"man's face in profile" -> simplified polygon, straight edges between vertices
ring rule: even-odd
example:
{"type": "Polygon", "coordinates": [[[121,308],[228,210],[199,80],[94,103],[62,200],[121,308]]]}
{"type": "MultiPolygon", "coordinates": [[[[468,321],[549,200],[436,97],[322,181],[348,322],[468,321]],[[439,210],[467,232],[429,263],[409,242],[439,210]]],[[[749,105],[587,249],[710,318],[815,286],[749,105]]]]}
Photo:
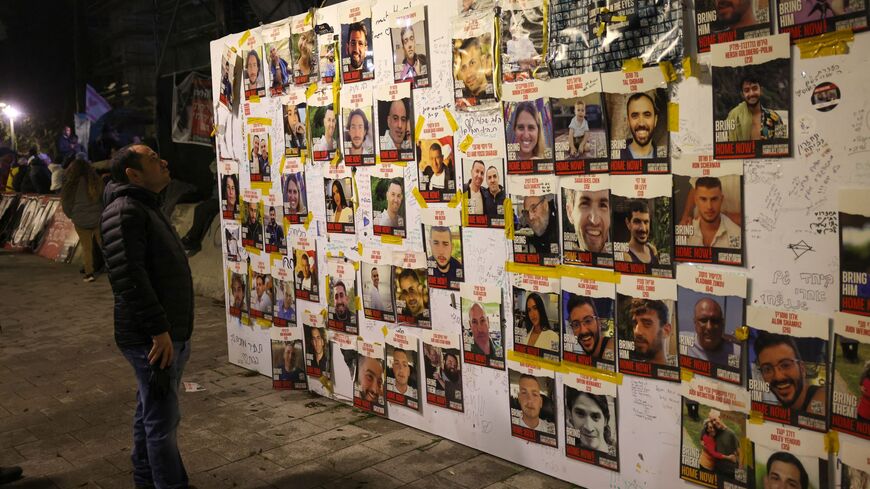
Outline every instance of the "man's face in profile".
{"type": "Polygon", "coordinates": [[[482,54],[479,46],[472,46],[466,50],[460,52],[460,76],[466,87],[473,95],[479,95],[486,88],[486,78],[485,69],[482,60],[482,54]]]}
{"type": "Polygon", "coordinates": [[[394,351],[393,355],[392,368],[397,387],[403,387],[408,385],[410,374],[410,365],[407,353],[404,351],[394,351]]]}
{"type": "Polygon", "coordinates": [[[600,323],[592,307],[588,304],[582,304],[570,310],[569,317],[569,322],[573,332],[584,351],[588,354],[593,354],[600,340],[601,335],[600,328],[600,323]]]}
{"type": "Polygon", "coordinates": [[[739,23],[751,6],[751,0],[717,0],[716,5],[717,21],[729,25],[733,25],[739,23]]]}
{"type": "Polygon", "coordinates": [[[346,316],[349,312],[348,307],[348,296],[344,286],[335,286],[334,289],[334,304],[336,315],[342,316],[346,316]]]}
{"type": "Polygon", "coordinates": [[[757,106],[760,100],[762,90],[759,84],[755,82],[749,81],[745,81],[742,85],[742,89],[741,94],[743,99],[747,104],[749,106],[753,108],[757,106]]]}
{"type": "Polygon", "coordinates": [[[638,212],[636,211],[631,213],[631,218],[626,220],[626,224],[630,232],[633,241],[639,244],[644,244],[648,242],[650,229],[650,216],[648,212],[638,212]]]}
{"type": "Polygon", "coordinates": [[[724,198],[721,187],[710,188],[703,186],[696,186],[695,191],[695,204],[700,216],[705,222],[714,223],[720,218],[721,209],[724,198]]]}
{"type": "Polygon", "coordinates": [[[399,279],[399,298],[405,302],[405,305],[414,316],[418,316],[423,312],[425,307],[424,298],[424,292],[423,287],[418,280],[407,276],[399,279]]]}
{"type": "Polygon", "coordinates": [[[643,311],[635,313],[632,318],[634,326],[634,335],[635,351],[641,359],[650,360],[654,360],[659,353],[663,351],[666,332],[665,325],[662,325],[657,312],[651,309],[647,309],[643,311]]]}
{"type": "Polygon", "coordinates": [[[317,356],[322,355],[324,350],[324,339],[319,329],[315,328],[311,330],[311,340],[314,351],[317,356]]]}
{"type": "Polygon", "coordinates": [[[764,478],[764,489],[809,489],[802,487],[800,469],[793,464],[777,460],[772,463],[769,472],[764,478]]]}
{"type": "Polygon", "coordinates": [[[627,110],[628,123],[634,142],[640,146],[648,146],[651,142],[652,135],[657,123],[657,117],[654,106],[649,98],[643,96],[631,101],[628,105],[627,110]]]}
{"type": "Polygon", "coordinates": [[[527,213],[529,226],[537,237],[544,236],[549,225],[549,204],[545,196],[526,196],[523,201],[523,210],[527,213]]]}
{"type": "Polygon", "coordinates": [[[784,407],[792,407],[805,389],[805,367],[798,359],[796,353],[789,344],[779,343],[765,348],[759,353],[757,360],[764,381],[769,383],[769,388],[784,407]]]}
{"type": "Polygon", "coordinates": [[[539,384],[536,380],[529,378],[521,378],[519,381],[519,388],[518,399],[524,417],[530,420],[538,420],[543,403],[539,384]]]}
{"type": "Polygon", "coordinates": [[[697,302],[694,309],[694,322],[697,342],[704,350],[711,351],[717,350],[721,345],[723,340],[724,326],[724,320],[721,308],[717,302],[709,298],[705,298],[697,302]]]}
{"type": "Polygon", "coordinates": [[[408,123],[408,115],[403,102],[399,100],[390,102],[389,111],[387,121],[389,132],[389,136],[397,147],[404,141],[407,133],[408,123]]]}
{"type": "Polygon", "coordinates": [[[371,402],[377,402],[383,392],[383,367],[380,361],[369,357],[364,357],[360,369],[360,397],[371,402]]]}
{"type": "Polygon", "coordinates": [[[452,248],[451,233],[448,231],[432,231],[430,234],[431,245],[433,256],[439,269],[443,272],[447,272],[449,270],[450,262],[452,255],[452,248]]]}
{"type": "Polygon", "coordinates": [[[413,30],[408,29],[403,31],[401,35],[401,39],[405,57],[405,59],[409,64],[413,64],[415,55],[415,36],[413,30]]]}
{"type": "Polygon", "coordinates": [[[351,69],[356,70],[361,69],[367,48],[367,39],[361,30],[356,30],[350,33],[346,46],[347,55],[350,59],[350,63],[351,69]]]}
{"type": "Polygon", "coordinates": [[[488,319],[482,307],[478,304],[474,304],[469,311],[469,320],[472,336],[475,343],[481,348],[486,347],[490,340],[490,332],[488,319]]]}
{"type": "Polygon", "coordinates": [[[604,252],[605,245],[608,241],[610,232],[609,230],[611,219],[609,195],[609,190],[587,191],[575,191],[567,190],[573,192],[574,198],[567,202],[572,205],[567,209],[569,218],[577,233],[581,235],[587,250],[598,253],[604,252]]]}

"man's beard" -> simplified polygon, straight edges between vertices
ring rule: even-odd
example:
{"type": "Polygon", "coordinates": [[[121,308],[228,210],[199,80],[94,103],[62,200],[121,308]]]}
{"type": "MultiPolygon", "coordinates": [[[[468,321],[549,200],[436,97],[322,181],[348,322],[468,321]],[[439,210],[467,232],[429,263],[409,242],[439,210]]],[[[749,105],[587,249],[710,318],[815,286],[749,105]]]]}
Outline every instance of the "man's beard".
{"type": "MultiPolygon", "coordinates": [[[[656,339],[659,344],[659,348],[655,349],[655,343],[647,343],[645,342],[647,347],[645,351],[641,351],[640,349],[636,348],[635,352],[635,356],[640,360],[650,361],[654,359],[662,347],[661,337],[656,339]]],[[[637,339],[635,339],[635,343],[637,343],[637,339]]]]}
{"type": "Polygon", "coordinates": [[[349,316],[349,311],[347,307],[342,305],[343,306],[337,306],[336,309],[335,313],[336,319],[344,320],[348,318],[349,316]]]}
{"type": "Polygon", "coordinates": [[[780,403],[782,406],[791,408],[799,397],[804,387],[804,381],[802,375],[797,382],[792,379],[787,379],[783,381],[769,383],[769,387],[771,391],[780,403]],[[789,384],[793,386],[794,393],[790,401],[786,401],[779,397],[779,393],[775,387],[782,384],[789,384]]]}
{"type": "Polygon", "coordinates": [[[458,370],[454,369],[445,369],[444,374],[447,378],[449,380],[453,382],[458,382],[460,378],[460,373],[458,370]]]}
{"type": "Polygon", "coordinates": [[[600,339],[601,338],[594,333],[590,333],[586,334],[582,333],[576,337],[578,342],[584,350],[586,350],[586,353],[590,355],[594,354],[598,347],[600,339]],[[594,341],[592,346],[590,350],[587,350],[583,346],[583,339],[588,337],[592,337],[594,341]]]}

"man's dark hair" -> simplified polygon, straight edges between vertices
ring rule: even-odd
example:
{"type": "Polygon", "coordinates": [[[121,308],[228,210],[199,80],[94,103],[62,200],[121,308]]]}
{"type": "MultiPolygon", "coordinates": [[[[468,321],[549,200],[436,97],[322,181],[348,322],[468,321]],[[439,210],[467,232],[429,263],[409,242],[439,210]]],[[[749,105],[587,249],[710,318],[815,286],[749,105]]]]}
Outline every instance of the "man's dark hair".
{"type": "Polygon", "coordinates": [[[352,32],[362,32],[363,36],[367,41],[367,34],[368,34],[366,26],[363,22],[354,22],[349,25],[348,32],[348,40],[349,42],[352,32]]]}
{"type": "Polygon", "coordinates": [[[306,262],[306,263],[310,263],[309,258],[307,254],[308,253],[302,253],[300,258],[306,262]]]}
{"type": "Polygon", "coordinates": [[[793,337],[781,334],[764,331],[759,331],[753,345],[756,357],[756,361],[764,349],[783,344],[788,346],[793,350],[796,360],[801,361],[801,356],[796,343],[793,337]]]}
{"type": "Polygon", "coordinates": [[[630,315],[633,319],[638,314],[643,314],[649,311],[654,311],[658,316],[660,323],[660,327],[668,323],[669,313],[668,307],[663,301],[659,300],[641,299],[635,298],[631,300],[630,309],[630,315]]]}
{"type": "Polygon", "coordinates": [[[753,84],[758,84],[761,88],[761,82],[759,77],[755,74],[753,70],[745,70],[743,74],[740,79],[738,86],[738,93],[742,92],[744,83],[748,83],[753,84]]]}
{"type": "Polygon", "coordinates": [[[419,282],[416,272],[412,269],[408,268],[404,268],[397,278],[397,282],[401,281],[401,280],[409,278],[419,282]]]}
{"type": "Polygon", "coordinates": [[[484,168],[486,172],[486,167],[483,161],[481,160],[474,160],[471,168],[473,169],[475,164],[481,164],[484,168]]]}
{"type": "Polygon", "coordinates": [[[566,311],[568,314],[576,308],[585,305],[589,305],[592,309],[594,316],[598,317],[597,309],[594,302],[592,298],[585,296],[571,294],[567,304],[567,309],[566,311]]]}
{"type": "Polygon", "coordinates": [[[134,150],[135,144],[131,144],[124,147],[117,151],[112,158],[111,167],[111,173],[113,181],[120,184],[126,184],[130,183],[126,173],[126,169],[130,168],[138,170],[143,170],[141,159],[142,155],[134,150]]]}
{"type": "Polygon", "coordinates": [[[449,227],[447,226],[441,226],[433,225],[430,230],[430,238],[433,233],[438,232],[446,232],[452,235],[452,234],[449,227]]]}
{"type": "Polygon", "coordinates": [[[717,188],[722,189],[722,185],[719,178],[715,177],[705,176],[707,177],[699,177],[695,183],[695,187],[703,187],[711,189],[717,188]]]}
{"type": "Polygon", "coordinates": [[[351,121],[355,116],[359,116],[363,119],[364,123],[365,134],[368,135],[369,131],[369,122],[367,117],[362,109],[357,108],[352,110],[349,114],[348,119],[348,124],[346,130],[350,130],[351,121]]]}
{"type": "Polygon", "coordinates": [[[460,52],[466,51],[473,47],[477,47],[480,51],[481,48],[479,39],[476,37],[472,37],[464,40],[461,44],[459,48],[460,52]]]}
{"type": "Polygon", "coordinates": [[[659,115],[658,114],[658,108],[652,96],[644,92],[638,92],[631,95],[626,102],[626,110],[628,110],[628,106],[633,102],[641,98],[645,98],[648,99],[653,108],[655,116],[659,115]]]}
{"type": "Polygon", "coordinates": [[[649,214],[650,210],[648,205],[646,201],[641,199],[636,199],[629,202],[629,219],[632,214],[636,212],[641,213],[645,213],[649,214]]]}
{"type": "Polygon", "coordinates": [[[773,463],[778,461],[784,463],[792,465],[798,468],[800,476],[801,489],[809,489],[809,485],[808,474],[799,459],[792,454],[787,452],[774,452],[769,458],[766,467],[768,476],[769,474],[773,463]]]}
{"type": "Polygon", "coordinates": [[[394,184],[397,185],[404,191],[404,187],[403,180],[401,177],[395,177],[389,180],[389,184],[387,187],[387,191],[389,188],[389,186],[394,184]]]}
{"type": "Polygon", "coordinates": [[[447,357],[452,356],[455,360],[458,366],[459,364],[459,359],[458,355],[452,352],[445,352],[443,355],[443,357],[446,363],[446,361],[447,357]]]}
{"type": "Polygon", "coordinates": [[[441,146],[439,143],[435,142],[436,143],[432,143],[429,149],[432,150],[437,150],[440,154],[441,152],[441,146]]]}
{"type": "Polygon", "coordinates": [[[343,281],[339,280],[338,280],[334,282],[332,286],[334,290],[339,287],[343,288],[345,292],[346,293],[347,293],[347,289],[346,286],[343,281]]]}

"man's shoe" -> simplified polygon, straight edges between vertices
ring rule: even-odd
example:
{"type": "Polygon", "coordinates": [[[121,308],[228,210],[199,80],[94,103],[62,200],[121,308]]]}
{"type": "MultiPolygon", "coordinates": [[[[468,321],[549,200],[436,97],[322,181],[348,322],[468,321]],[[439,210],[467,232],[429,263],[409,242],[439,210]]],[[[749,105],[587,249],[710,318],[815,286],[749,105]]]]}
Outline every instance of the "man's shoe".
{"type": "Polygon", "coordinates": [[[10,467],[0,467],[0,484],[4,484],[15,481],[21,478],[23,471],[21,467],[15,466],[10,467]]]}
{"type": "Polygon", "coordinates": [[[87,283],[96,281],[95,280],[95,278],[93,274],[86,274],[83,279],[83,282],[87,282],[87,283]]]}

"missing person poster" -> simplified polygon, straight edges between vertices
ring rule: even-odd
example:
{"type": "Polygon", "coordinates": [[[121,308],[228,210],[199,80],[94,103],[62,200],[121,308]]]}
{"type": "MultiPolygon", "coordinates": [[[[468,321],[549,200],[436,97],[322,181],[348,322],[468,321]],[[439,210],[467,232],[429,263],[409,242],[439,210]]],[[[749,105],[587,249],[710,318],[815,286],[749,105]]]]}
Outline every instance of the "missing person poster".
{"type": "Polygon", "coordinates": [[[555,174],[560,175],[577,175],[608,172],[610,163],[608,123],[601,83],[600,74],[596,72],[556,79],[549,82],[548,88],[552,110],[555,158],[555,174]]]}
{"type": "Polygon", "coordinates": [[[247,262],[228,262],[227,277],[227,282],[229,293],[226,295],[229,297],[228,306],[228,311],[231,316],[243,319],[243,323],[247,324],[248,320],[248,290],[247,286],[248,280],[248,267],[247,262]]]}
{"type": "Polygon", "coordinates": [[[274,291],[275,291],[275,299],[272,316],[273,324],[273,328],[285,328],[290,327],[295,328],[297,324],[296,303],[294,287],[294,280],[292,268],[288,267],[290,260],[285,257],[282,260],[273,262],[271,271],[274,291]]]}
{"type": "Polygon", "coordinates": [[[315,26],[315,32],[317,40],[318,57],[317,61],[320,74],[320,80],[322,84],[332,84],[336,76],[337,70],[336,66],[340,66],[336,63],[337,56],[340,56],[341,50],[338,35],[329,24],[323,23],[315,26]]]}
{"type": "Polygon", "coordinates": [[[790,44],[787,34],[712,45],[711,49],[712,79],[714,98],[713,116],[714,122],[714,158],[721,159],[765,158],[787,158],[792,156],[792,132],[790,128],[792,101],[790,44]]]}
{"type": "Polygon", "coordinates": [[[740,386],[734,386],[701,377],[693,377],[691,381],[685,381],[681,384],[682,402],[680,479],[717,489],[761,487],[753,484],[751,457],[751,448],[742,442],[746,437],[747,421],[750,405],[748,392],[740,386]]]}
{"type": "Polygon", "coordinates": [[[238,162],[232,161],[222,161],[220,164],[221,186],[221,211],[223,220],[240,220],[240,215],[239,196],[241,192],[239,184],[239,175],[238,162]]]}
{"type": "MultiPolygon", "coordinates": [[[[750,423],[747,427],[748,436],[754,446],[754,486],[767,488],[779,486],[783,487],[829,489],[829,476],[828,455],[825,449],[826,445],[823,434],[773,423],[754,424],[750,423]]],[[[866,453],[866,450],[858,452],[866,453]]]]}
{"type": "Polygon", "coordinates": [[[291,30],[289,21],[281,21],[262,28],[262,34],[264,45],[265,63],[267,67],[264,71],[266,78],[266,83],[270,96],[275,97],[286,94],[293,81],[292,76],[292,64],[290,44],[291,30]]]}
{"type": "Polygon", "coordinates": [[[350,166],[371,165],[375,164],[375,144],[372,96],[370,87],[363,85],[352,85],[343,89],[341,94],[343,155],[345,165],[350,166]]]}
{"type": "Polygon", "coordinates": [[[419,354],[419,339],[415,336],[408,334],[400,328],[388,333],[385,339],[387,368],[386,373],[386,399],[390,403],[420,411],[422,406],[421,400],[419,354]]]}
{"type": "Polygon", "coordinates": [[[365,247],[362,259],[360,273],[362,284],[362,301],[365,318],[392,323],[396,321],[393,297],[395,293],[394,286],[393,252],[388,250],[376,247],[365,247]]]}
{"type": "Polygon", "coordinates": [[[549,97],[544,96],[548,86],[546,82],[531,80],[503,86],[502,94],[507,158],[507,170],[509,174],[549,174],[554,172],[553,155],[553,119],[549,97]]]}
{"type": "Polygon", "coordinates": [[[301,162],[294,158],[285,160],[284,171],[281,177],[281,185],[283,196],[284,217],[287,223],[291,225],[302,223],[307,216],[308,212],[306,185],[304,174],[301,162]]]}
{"type": "Polygon", "coordinates": [[[308,146],[306,126],[307,118],[307,110],[305,92],[302,88],[291,87],[288,91],[286,96],[281,98],[281,105],[284,134],[284,155],[288,158],[297,158],[302,157],[307,154],[308,146]]]}
{"type": "Polygon", "coordinates": [[[466,364],[478,365],[501,370],[505,369],[505,346],[504,323],[502,313],[502,289],[493,285],[463,283],[460,288],[464,360],[466,364]]]}
{"type": "Polygon", "coordinates": [[[324,169],[324,192],[326,200],[326,210],[327,232],[341,234],[355,234],[355,202],[353,178],[351,169],[342,164],[330,165],[324,169]]]}
{"type": "Polygon", "coordinates": [[[541,358],[553,362],[560,362],[561,358],[560,285],[559,278],[522,274],[512,274],[513,312],[513,349],[517,352],[541,358]]]}
{"type": "Polygon", "coordinates": [[[832,429],[870,440],[870,318],[844,313],[834,313],[834,331],[835,335],[833,363],[833,377],[831,415],[831,425],[832,429]]]}
{"type": "Polygon", "coordinates": [[[284,207],[282,197],[278,194],[271,193],[262,197],[264,201],[265,243],[265,249],[266,253],[278,255],[287,255],[287,236],[285,231],[283,211],[284,207]]]}
{"type": "Polygon", "coordinates": [[[565,427],[566,439],[565,454],[569,458],[619,472],[617,385],[602,379],[577,373],[570,372],[562,375],[565,403],[565,427]]]}
{"type": "Polygon", "coordinates": [[[296,298],[314,302],[320,302],[320,290],[318,276],[319,270],[317,260],[317,256],[316,241],[307,235],[291,236],[291,251],[293,256],[294,266],[295,285],[296,298]]]}
{"type": "Polygon", "coordinates": [[[323,376],[330,377],[330,362],[329,351],[327,347],[327,331],[323,323],[323,315],[306,310],[302,315],[303,330],[305,337],[305,358],[306,374],[317,379],[323,376]]]}
{"type": "Polygon", "coordinates": [[[268,255],[251,255],[250,260],[249,294],[250,300],[250,315],[262,328],[271,327],[274,299],[274,290],[269,258],[268,255]]]}
{"type": "Polygon", "coordinates": [[[741,386],[745,385],[745,369],[746,347],[744,341],[738,340],[738,328],[743,328],[747,279],[745,275],[685,265],[677,267],[677,291],[678,299],[677,312],[679,332],[680,367],[698,374],[741,386]]]}
{"type": "Polygon", "coordinates": [[[291,17],[291,44],[293,64],[293,82],[298,86],[306,86],[319,80],[319,65],[317,57],[316,35],[314,31],[313,16],[304,13],[291,17]]]}
{"type": "Polygon", "coordinates": [[[587,279],[564,276],[561,280],[561,308],[563,343],[562,357],[563,361],[614,372],[616,363],[616,329],[615,284],[587,279]]]}
{"type": "Polygon", "coordinates": [[[760,413],[765,419],[822,432],[826,431],[829,377],[828,350],[828,318],[811,313],[769,309],[749,305],[746,310],[746,323],[749,327],[749,391],[752,397],[752,410],[760,413]]]}
{"type": "Polygon", "coordinates": [[[230,46],[225,46],[223,50],[221,65],[221,77],[219,97],[219,103],[223,105],[232,112],[234,103],[237,99],[235,91],[235,87],[237,86],[236,67],[238,56],[236,49],[230,46]]]}
{"type": "Polygon", "coordinates": [[[651,175],[647,176],[611,176],[611,189],[612,221],[614,225],[612,232],[614,255],[614,270],[621,273],[651,275],[658,277],[673,278],[673,268],[672,253],[673,247],[672,202],[672,177],[668,175],[651,175]]]}
{"type": "Polygon", "coordinates": [[[835,481],[840,482],[833,487],[838,487],[841,489],[859,489],[866,488],[870,482],[870,461],[866,456],[866,441],[846,436],[839,438],[839,454],[838,464],[840,468],[839,473],[835,474],[835,481]]]}
{"type": "Polygon", "coordinates": [[[664,174],[670,172],[668,104],[669,100],[667,84],[662,71],[657,65],[639,71],[627,72],[621,71],[602,73],[601,78],[605,94],[606,108],[610,133],[610,174],[664,174]]]}
{"type": "Polygon", "coordinates": [[[617,315],[619,371],[624,374],[676,382],[680,382],[680,371],[678,362],[676,301],[677,297],[677,288],[675,280],[632,276],[622,276],[621,282],[616,285],[617,297],[617,315]]]}
{"type": "Polygon", "coordinates": [[[772,33],[772,18],[773,14],[772,5],[768,2],[756,2],[749,0],[695,0],[695,14],[698,52],[702,53],[710,51],[711,45],[730,42],[741,39],[757,38],[767,36],[772,33]]]}
{"type": "Polygon", "coordinates": [[[356,284],[356,264],[345,257],[329,257],[327,261],[328,285],[328,310],[327,327],[332,330],[350,334],[357,334],[359,330],[357,311],[358,298],[356,284]]]}
{"type": "Polygon", "coordinates": [[[246,190],[243,195],[241,216],[242,220],[242,244],[249,252],[258,253],[264,249],[262,205],[260,201],[260,193],[254,190],[246,190]]]}
{"type": "Polygon", "coordinates": [[[410,84],[404,83],[379,85],[375,89],[375,96],[377,103],[378,118],[375,132],[378,137],[378,145],[379,155],[382,162],[409,161],[413,160],[415,156],[414,127],[415,122],[410,84]]]}
{"type": "Polygon", "coordinates": [[[463,263],[461,223],[460,210],[456,208],[442,208],[424,208],[420,210],[423,230],[424,246],[427,257],[428,283],[430,288],[458,290],[460,285],[464,280],[464,267],[463,263]]]}
{"type": "Polygon", "coordinates": [[[420,139],[416,141],[416,150],[418,166],[418,183],[420,193],[426,202],[438,203],[443,202],[450,202],[456,195],[457,190],[456,175],[456,164],[454,156],[454,144],[453,135],[449,133],[446,120],[440,117],[426,122],[420,135],[420,139]]]}
{"type": "Polygon", "coordinates": [[[308,390],[305,366],[303,341],[298,328],[294,327],[274,327],[270,329],[272,364],[272,384],[274,389],[308,390]]]}
{"type": "Polygon", "coordinates": [[[249,34],[242,44],[241,48],[244,59],[244,72],[243,77],[244,97],[246,101],[253,102],[259,102],[260,98],[265,97],[266,93],[264,73],[264,67],[262,51],[262,46],[257,35],[249,31],[249,34]]]}
{"type": "Polygon", "coordinates": [[[383,344],[368,342],[360,338],[357,344],[357,373],[355,377],[353,403],[356,408],[382,416],[386,416],[386,399],[384,388],[386,382],[385,353],[383,344]]]}
{"type": "Polygon", "coordinates": [[[241,238],[240,223],[237,221],[229,221],[224,224],[224,231],[226,246],[225,251],[227,260],[233,262],[241,261],[240,246],[241,238]]]}
{"type": "Polygon", "coordinates": [[[314,161],[332,161],[339,147],[339,134],[337,121],[338,117],[336,108],[333,102],[333,92],[330,86],[317,91],[307,99],[307,111],[309,131],[311,156],[314,161]]]}
{"type": "Polygon", "coordinates": [[[461,342],[458,336],[434,331],[420,331],[420,338],[422,343],[426,386],[426,402],[432,406],[445,408],[459,412],[464,412],[464,405],[461,356],[461,342]]]}
{"type": "Polygon", "coordinates": [[[684,155],[680,162],[674,165],[675,231],[675,261],[742,266],[744,253],[743,240],[744,215],[743,210],[743,161],[718,161],[707,155],[684,155]]]}
{"type": "Polygon", "coordinates": [[[595,174],[560,177],[562,212],[562,223],[561,244],[563,252],[562,260],[565,265],[580,265],[613,269],[613,247],[611,239],[611,220],[610,179],[608,174],[595,174]]]}
{"type": "Polygon", "coordinates": [[[423,5],[418,5],[393,15],[390,19],[391,28],[390,29],[393,58],[393,78],[396,83],[410,82],[414,89],[429,87],[431,82],[429,54],[427,8],[423,5]]]}
{"type": "Polygon", "coordinates": [[[409,251],[396,251],[394,255],[395,293],[395,308],[398,324],[402,326],[410,326],[428,329],[432,328],[431,314],[427,269],[427,259],[424,253],[409,251]]]}
{"type": "Polygon", "coordinates": [[[553,447],[558,447],[557,425],[558,399],[556,387],[555,372],[528,364],[508,361],[510,419],[512,436],[531,442],[553,447]]]}
{"type": "Polygon", "coordinates": [[[344,334],[332,331],[329,335],[329,354],[332,359],[332,385],[333,389],[332,394],[335,399],[352,404],[354,395],[354,380],[356,376],[357,364],[357,336],[344,334]]]}
{"type": "Polygon", "coordinates": [[[513,242],[514,262],[519,263],[546,266],[556,266],[560,264],[558,207],[557,198],[557,177],[550,175],[515,175],[510,178],[509,189],[513,210],[514,227],[513,242]]]}
{"type": "Polygon", "coordinates": [[[870,316],[870,282],[866,258],[870,249],[870,202],[868,202],[866,189],[841,189],[839,195],[840,287],[840,308],[841,312],[870,316]]]}
{"type": "Polygon", "coordinates": [[[493,81],[495,61],[494,46],[495,32],[491,14],[483,11],[473,15],[458,17],[454,20],[452,42],[454,100],[457,110],[461,111],[489,109],[498,106],[496,93],[493,81]]]}
{"type": "Polygon", "coordinates": [[[403,238],[407,237],[404,169],[401,166],[385,163],[376,166],[370,177],[372,209],[372,223],[375,236],[397,236],[403,238]]]}
{"type": "Polygon", "coordinates": [[[498,228],[503,228],[505,222],[504,209],[506,177],[503,158],[484,157],[479,155],[492,153],[492,143],[482,143],[474,142],[466,153],[466,157],[462,158],[464,190],[463,203],[465,207],[464,215],[467,221],[463,224],[469,227],[498,228]]]}
{"type": "Polygon", "coordinates": [[[501,9],[499,17],[501,45],[501,70],[503,83],[516,82],[532,78],[545,79],[549,78],[548,66],[544,58],[546,41],[545,37],[547,21],[545,1],[539,0],[506,0],[499,2],[501,9]]]}
{"type": "Polygon", "coordinates": [[[247,117],[247,134],[248,162],[251,182],[272,182],[272,161],[273,157],[272,148],[271,119],[263,117],[247,117]]]}
{"type": "Polygon", "coordinates": [[[799,1],[791,0],[776,0],[778,19],[778,33],[788,33],[792,42],[805,38],[841,30],[850,30],[854,32],[858,32],[866,30],[868,26],[868,4],[867,0],[848,1],[826,0],[799,1]]]}
{"type": "Polygon", "coordinates": [[[340,8],[341,30],[341,63],[342,83],[345,84],[374,79],[374,57],[372,37],[373,36],[370,5],[368,2],[344,3],[340,8]]]}

